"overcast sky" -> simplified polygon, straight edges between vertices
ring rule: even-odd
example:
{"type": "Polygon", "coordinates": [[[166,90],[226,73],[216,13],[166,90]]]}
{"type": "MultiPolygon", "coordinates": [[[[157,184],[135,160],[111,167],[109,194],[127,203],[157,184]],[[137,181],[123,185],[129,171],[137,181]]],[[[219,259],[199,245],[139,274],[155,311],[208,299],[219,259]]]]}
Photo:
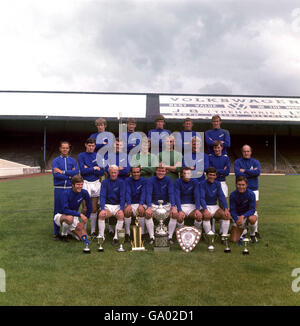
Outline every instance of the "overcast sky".
{"type": "Polygon", "coordinates": [[[87,0],[0,0],[0,90],[86,91],[221,94],[300,96],[300,0],[287,0],[157,0],[125,0],[121,1],[87,0]]]}

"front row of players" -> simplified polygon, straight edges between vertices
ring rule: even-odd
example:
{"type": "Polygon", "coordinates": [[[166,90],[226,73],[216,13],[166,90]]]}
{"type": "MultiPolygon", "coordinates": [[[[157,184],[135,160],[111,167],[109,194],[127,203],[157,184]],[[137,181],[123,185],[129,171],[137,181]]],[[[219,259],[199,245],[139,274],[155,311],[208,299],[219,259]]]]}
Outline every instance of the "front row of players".
{"type": "MultiPolygon", "coordinates": [[[[247,177],[242,176],[236,177],[236,190],[231,193],[229,199],[231,209],[228,209],[226,199],[222,190],[220,182],[216,180],[218,171],[213,167],[209,167],[206,173],[207,179],[199,184],[197,180],[191,178],[191,169],[187,167],[182,169],[182,176],[173,183],[171,178],[167,176],[165,167],[159,165],[156,169],[156,175],[148,179],[141,177],[141,167],[131,167],[132,176],[125,181],[118,178],[119,170],[118,166],[112,165],[108,171],[110,177],[102,181],[100,193],[100,211],[98,215],[98,223],[99,235],[104,241],[105,225],[105,219],[114,216],[117,220],[113,241],[114,245],[118,242],[117,231],[125,226],[126,238],[130,238],[131,217],[138,214],[143,234],[147,229],[150,239],[150,244],[154,244],[154,225],[153,218],[158,205],[158,200],[163,200],[163,205],[169,216],[168,232],[170,245],[173,243],[172,239],[176,228],[184,225],[184,220],[188,217],[192,218],[196,227],[200,228],[202,223],[205,234],[211,231],[212,219],[218,220],[220,224],[219,234],[229,234],[230,220],[233,220],[231,232],[231,241],[236,242],[250,230],[250,236],[253,243],[257,241],[255,235],[257,219],[255,194],[248,187],[247,177]]],[[[83,179],[80,175],[76,175],[71,178],[72,187],[63,193],[63,210],[54,216],[54,223],[62,229],[61,234],[62,240],[66,241],[69,234],[88,243],[86,228],[87,222],[93,210],[93,205],[87,190],[83,189],[83,179]],[[82,213],[78,212],[83,200],[86,204],[82,213]]]]}

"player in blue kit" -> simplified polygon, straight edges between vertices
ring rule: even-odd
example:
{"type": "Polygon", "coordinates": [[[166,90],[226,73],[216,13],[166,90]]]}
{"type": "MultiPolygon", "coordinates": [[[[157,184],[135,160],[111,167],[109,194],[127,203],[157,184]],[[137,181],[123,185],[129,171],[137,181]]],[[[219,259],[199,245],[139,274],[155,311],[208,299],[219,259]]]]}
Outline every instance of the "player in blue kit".
{"type": "MultiPolygon", "coordinates": [[[[248,145],[244,145],[241,150],[242,152],[242,158],[235,160],[234,165],[234,171],[236,177],[243,176],[247,178],[248,182],[248,188],[254,192],[256,199],[256,207],[257,209],[259,199],[258,178],[261,172],[261,167],[259,161],[253,158],[252,157],[252,148],[248,145]]],[[[255,232],[257,238],[261,238],[261,236],[258,232],[258,224],[256,224],[256,228],[255,232]]],[[[255,215],[258,217],[257,210],[255,215]]]]}
{"type": "Polygon", "coordinates": [[[114,136],[113,133],[109,132],[106,131],[107,123],[105,119],[103,118],[98,118],[95,122],[95,124],[97,128],[97,132],[92,134],[91,134],[89,138],[94,138],[96,141],[95,152],[98,152],[98,150],[103,148],[103,147],[107,145],[110,149],[112,145],[114,140],[114,136]]]}
{"type": "Polygon", "coordinates": [[[175,202],[177,207],[178,213],[178,226],[180,227],[184,225],[184,219],[187,217],[191,217],[194,221],[195,226],[200,229],[201,225],[202,215],[200,211],[200,191],[198,182],[194,179],[191,179],[191,169],[188,167],[184,167],[182,170],[182,177],[175,180],[174,184],[175,196],[175,202]]]}
{"type": "Polygon", "coordinates": [[[176,138],[176,142],[180,142],[182,146],[182,154],[184,154],[184,148],[185,150],[186,151],[191,150],[192,146],[192,138],[196,136],[196,132],[192,130],[193,128],[193,122],[191,118],[186,118],[183,123],[183,126],[184,130],[180,131],[175,138],[176,138]]]}
{"type": "Polygon", "coordinates": [[[148,138],[150,139],[151,143],[151,153],[158,155],[158,153],[162,151],[162,143],[165,137],[169,135],[171,135],[171,131],[166,129],[164,129],[165,121],[165,120],[164,116],[160,115],[155,119],[155,129],[151,129],[148,133],[148,138]]]}
{"type": "Polygon", "coordinates": [[[257,219],[257,217],[255,213],[256,209],[256,201],[255,194],[248,187],[248,183],[247,178],[243,176],[236,177],[236,190],[230,194],[230,212],[234,223],[232,227],[231,238],[232,242],[237,242],[240,238],[241,235],[247,234],[246,226],[248,225],[250,229],[250,238],[253,243],[257,242],[255,234],[257,219]]]}
{"type": "Polygon", "coordinates": [[[131,220],[132,216],[139,216],[139,223],[142,229],[142,234],[144,234],[145,222],[150,236],[150,239],[154,238],[154,231],[153,219],[145,219],[145,214],[146,192],[146,179],[141,176],[141,166],[131,167],[131,174],[132,176],[126,179],[126,206],[124,211],[125,219],[125,240],[130,242],[130,230],[131,220]]]}
{"type": "Polygon", "coordinates": [[[174,187],[171,177],[166,176],[166,168],[160,165],[156,169],[156,175],[151,177],[147,180],[146,197],[146,202],[147,206],[146,213],[146,218],[153,218],[156,210],[159,207],[158,200],[163,200],[163,206],[166,210],[168,215],[170,218],[168,227],[169,239],[170,244],[173,243],[172,239],[175,229],[176,229],[178,213],[175,202],[174,187]]]}
{"type": "Polygon", "coordinates": [[[135,131],[136,125],[136,120],[133,118],[128,118],[127,123],[127,130],[126,132],[121,134],[119,138],[120,139],[125,140],[126,138],[127,149],[127,153],[128,153],[134,148],[140,144],[142,137],[139,133],[135,131]]]}
{"type": "Polygon", "coordinates": [[[108,168],[109,177],[102,182],[100,194],[100,212],[98,218],[98,223],[99,233],[98,237],[104,238],[105,224],[105,219],[114,216],[116,217],[117,221],[114,238],[113,239],[113,245],[117,244],[118,240],[117,230],[123,229],[124,219],[125,197],[126,191],[126,187],[125,183],[122,179],[118,178],[119,170],[118,166],[113,165],[108,168]]]}
{"type": "MultiPolygon", "coordinates": [[[[91,236],[96,236],[97,214],[97,204],[99,200],[101,184],[100,181],[100,177],[104,175],[104,169],[99,167],[97,163],[97,155],[95,151],[96,143],[95,138],[88,138],[85,143],[86,151],[79,154],[78,156],[78,160],[80,171],[84,181],[83,189],[87,190],[91,198],[92,204],[92,211],[90,219],[91,221],[91,236]]],[[[85,211],[85,206],[83,206],[83,211],[85,211]]]]}
{"type": "MultiPolygon", "coordinates": [[[[71,188],[71,180],[72,176],[77,175],[79,171],[76,160],[69,156],[70,148],[70,143],[67,141],[61,141],[59,148],[61,155],[55,158],[52,163],[52,169],[54,188],[54,212],[53,217],[62,209],[63,205],[63,195],[66,190],[71,188]]],[[[59,239],[59,232],[60,230],[56,223],[53,223],[54,227],[54,239],[57,240],[59,239]]]]}
{"type": "Polygon", "coordinates": [[[212,129],[206,131],[205,134],[205,140],[208,150],[208,154],[213,154],[213,144],[215,140],[219,140],[223,143],[223,147],[222,154],[227,154],[227,149],[230,148],[231,142],[229,131],[221,128],[221,117],[218,115],[214,115],[212,118],[212,129]]]}
{"type": "Polygon", "coordinates": [[[86,243],[89,243],[84,225],[86,224],[90,215],[92,207],[89,195],[87,191],[83,189],[83,178],[79,175],[73,176],[71,181],[72,187],[66,191],[63,195],[63,207],[59,211],[54,217],[54,222],[57,226],[62,228],[62,235],[61,240],[68,242],[67,235],[71,233],[77,238],[82,240],[86,243]],[[86,214],[83,214],[78,211],[83,199],[86,203],[87,207],[86,214]],[[79,219],[83,220],[81,223],[79,219]]]}
{"type": "Polygon", "coordinates": [[[211,230],[211,219],[214,218],[220,221],[220,230],[219,230],[221,234],[228,234],[230,223],[230,213],[227,207],[226,199],[222,190],[220,182],[216,180],[217,176],[217,170],[213,167],[209,167],[206,172],[207,178],[206,180],[200,183],[200,202],[202,207],[203,223],[203,227],[206,234],[211,230]],[[222,205],[224,209],[221,209],[217,203],[218,199],[222,205]]]}

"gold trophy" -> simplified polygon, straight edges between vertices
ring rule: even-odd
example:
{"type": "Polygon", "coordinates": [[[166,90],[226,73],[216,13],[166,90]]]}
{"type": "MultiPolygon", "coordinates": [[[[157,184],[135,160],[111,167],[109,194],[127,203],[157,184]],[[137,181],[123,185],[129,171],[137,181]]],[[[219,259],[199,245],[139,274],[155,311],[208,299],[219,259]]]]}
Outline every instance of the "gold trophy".
{"type": "Polygon", "coordinates": [[[104,248],[102,246],[104,242],[104,237],[103,237],[99,235],[97,237],[99,248],[98,247],[98,252],[104,252],[104,248]]]}
{"type": "Polygon", "coordinates": [[[142,239],[142,229],[139,223],[139,221],[138,212],[136,215],[135,224],[132,229],[133,233],[133,241],[131,242],[132,246],[132,251],[143,251],[145,250],[142,239]]]}
{"type": "Polygon", "coordinates": [[[120,245],[120,247],[116,250],[119,252],[125,252],[125,248],[124,250],[123,245],[125,241],[125,229],[119,229],[118,231],[117,229],[117,234],[120,245]]]}
{"type": "Polygon", "coordinates": [[[244,249],[242,253],[244,255],[249,255],[249,251],[247,247],[250,240],[248,238],[244,238],[242,241],[244,245],[244,249]]]}

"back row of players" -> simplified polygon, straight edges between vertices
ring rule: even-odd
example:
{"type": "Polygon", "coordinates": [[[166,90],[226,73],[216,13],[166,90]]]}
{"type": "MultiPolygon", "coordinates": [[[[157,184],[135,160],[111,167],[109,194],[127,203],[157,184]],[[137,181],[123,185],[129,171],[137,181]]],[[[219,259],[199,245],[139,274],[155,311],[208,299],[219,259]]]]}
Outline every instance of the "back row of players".
{"type": "Polygon", "coordinates": [[[231,240],[236,242],[250,229],[251,242],[257,242],[259,235],[257,228],[258,177],[260,173],[260,163],[252,157],[252,148],[246,144],[242,148],[242,157],[234,162],[234,170],[236,177],[236,190],[231,193],[229,198],[230,210],[227,205],[228,190],[226,179],[230,171],[230,161],[226,151],[230,146],[230,135],[228,131],[221,128],[221,117],[212,116],[212,128],[204,133],[208,154],[201,153],[201,140],[192,129],[193,125],[192,120],[188,118],[184,120],[184,130],[179,133],[185,142],[184,135],[191,134],[190,145],[192,153],[193,165],[186,163],[181,152],[174,149],[175,139],[169,130],[164,129],[165,121],[164,116],[158,116],[155,122],[156,128],[149,131],[148,138],[138,139],[134,142],[128,138],[135,132],[136,120],[131,118],[127,120],[127,139],[121,137],[114,139],[114,149],[116,154],[113,162],[102,167],[99,163],[99,150],[107,144],[107,139],[98,135],[104,133],[107,126],[105,119],[100,118],[95,121],[98,131],[85,141],[85,152],[78,154],[78,166],[75,159],[69,156],[70,142],[62,141],[59,148],[61,155],[53,160],[52,169],[54,180],[54,231],[55,239],[64,239],[69,233],[86,240],[86,225],[89,218],[91,222],[91,235],[96,237],[96,228],[98,223],[99,236],[104,238],[105,219],[115,215],[117,222],[114,232],[111,225],[109,231],[114,233],[113,242],[117,243],[117,230],[125,226],[126,238],[130,240],[130,231],[131,217],[138,213],[143,233],[149,232],[150,244],[154,243],[154,227],[153,218],[158,205],[158,200],[162,199],[170,218],[168,228],[170,244],[177,226],[182,226],[186,217],[194,218],[194,225],[199,228],[203,225],[204,232],[215,231],[215,219],[220,221],[219,233],[225,234],[229,233],[230,220],[233,220],[231,240]],[[151,141],[154,134],[166,134],[163,144],[158,139],[159,151],[158,156],[150,152],[151,141]],[[128,160],[129,155],[124,155],[124,143],[127,144],[127,154],[140,143],[140,151],[124,164],[122,160],[128,160]],[[202,164],[203,169],[198,169],[196,159],[202,164]],[[79,212],[80,205],[84,208],[79,212]],[[98,214],[98,204],[100,209],[98,214]]]}

